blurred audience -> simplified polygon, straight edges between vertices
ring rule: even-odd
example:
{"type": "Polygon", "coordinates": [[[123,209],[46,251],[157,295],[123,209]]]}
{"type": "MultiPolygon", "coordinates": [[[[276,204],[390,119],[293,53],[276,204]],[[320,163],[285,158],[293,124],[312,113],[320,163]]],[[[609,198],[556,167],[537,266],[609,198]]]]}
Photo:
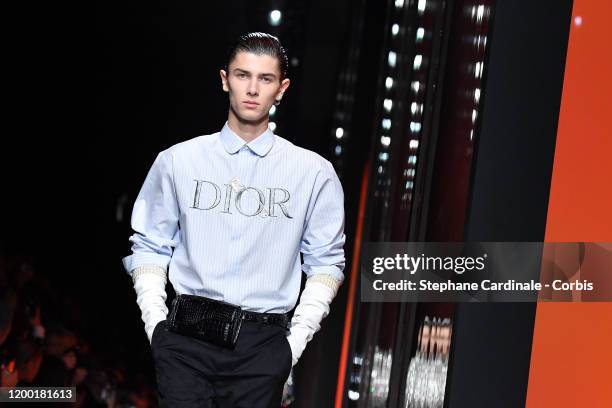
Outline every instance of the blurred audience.
{"type": "Polygon", "coordinates": [[[121,362],[107,363],[116,360],[112,349],[93,350],[89,340],[76,331],[67,329],[80,319],[80,310],[74,299],[62,298],[45,277],[37,273],[34,262],[26,257],[10,257],[0,253],[0,375],[2,387],[31,386],[63,386],[76,387],[76,403],[69,405],[75,407],[115,407],[119,408],[136,407],[157,407],[157,399],[154,385],[147,382],[143,373],[137,373],[133,379],[128,378],[126,367],[121,362]]]}

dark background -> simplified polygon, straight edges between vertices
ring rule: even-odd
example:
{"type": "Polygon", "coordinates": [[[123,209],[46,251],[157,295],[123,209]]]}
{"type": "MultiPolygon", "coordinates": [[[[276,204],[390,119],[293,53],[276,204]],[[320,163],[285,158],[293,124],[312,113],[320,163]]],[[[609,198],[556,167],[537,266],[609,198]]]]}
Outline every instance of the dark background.
{"type": "MultiPolygon", "coordinates": [[[[3,141],[1,175],[3,188],[0,253],[29,261],[38,274],[48,277],[56,291],[59,304],[42,307],[43,322],[60,321],[91,343],[94,350],[112,350],[112,363],[127,365],[129,375],[140,369],[154,375],[149,348],[131,282],[120,261],[130,253],[129,220],[134,199],[157,153],[176,143],[220,130],[227,118],[228,100],[220,85],[219,69],[224,65],[228,46],[238,35],[250,31],[266,31],[279,36],[290,57],[289,77],[293,82],[276,114],[277,134],[301,146],[329,157],[332,150],[332,119],[340,67],[346,60],[353,11],[348,1],[241,1],[209,2],[131,1],[97,1],[91,4],[27,5],[12,14],[19,17],[15,33],[14,75],[7,77],[16,91],[11,97],[10,132],[3,141]],[[278,27],[269,26],[267,15],[274,7],[283,10],[283,23],[278,27]]],[[[371,112],[385,9],[369,1],[370,18],[366,24],[362,50],[366,62],[360,67],[358,112],[371,112]]],[[[347,213],[347,242],[351,243],[363,157],[367,156],[371,118],[361,116],[363,138],[349,147],[355,160],[345,166],[343,179],[347,213]]],[[[331,332],[327,340],[332,349],[314,339],[307,352],[316,355],[325,347],[331,359],[303,358],[303,371],[317,370],[320,363],[337,369],[346,294],[344,288],[335,302],[336,309],[323,327],[331,332]]],[[[318,392],[324,393],[323,400],[330,401],[335,393],[335,374],[326,382],[311,384],[310,396],[301,398],[305,403],[318,392]]],[[[346,246],[348,260],[352,246],[346,246]]]]}
{"type": "MultiPolygon", "coordinates": [[[[376,107],[386,20],[392,2],[311,0],[307,1],[256,1],[194,2],[98,1],[86,4],[22,4],[20,10],[4,10],[9,23],[5,85],[16,91],[7,94],[6,123],[0,153],[2,188],[0,231],[0,254],[26,258],[56,286],[59,296],[43,309],[43,322],[58,319],[92,343],[94,350],[111,351],[109,365],[126,363],[129,374],[140,369],[153,376],[152,361],[131,282],[121,265],[121,258],[129,253],[129,218],[133,202],[156,153],[180,141],[219,130],[227,118],[227,95],[221,91],[218,71],[224,63],[227,45],[241,32],[262,30],[277,34],[297,63],[290,66],[291,86],[277,114],[277,134],[330,158],[334,142],[334,115],[353,28],[355,10],[363,6],[364,24],[358,44],[361,54],[355,72],[353,117],[341,177],[345,191],[347,222],[347,259],[351,259],[359,187],[371,140],[378,141],[376,107]],[[267,13],[274,8],[283,10],[284,22],[277,30],[267,25],[267,13]]],[[[543,239],[571,1],[520,2],[494,2],[494,17],[480,120],[466,213],[464,240],[539,241],[543,239]]],[[[509,406],[524,401],[535,305],[466,304],[458,307],[447,400],[458,406],[509,406]]],[[[347,285],[343,285],[320,334],[310,343],[296,373],[306,380],[298,391],[299,406],[320,406],[334,399],[347,285]],[[326,375],[312,382],[312,373],[326,375]]],[[[444,177],[436,184],[444,193],[453,179],[444,177]]],[[[459,75],[461,67],[449,65],[448,69],[459,75]]],[[[447,1],[457,6],[468,1],[447,1]]],[[[448,195],[439,198],[448,204],[448,195]]]]}

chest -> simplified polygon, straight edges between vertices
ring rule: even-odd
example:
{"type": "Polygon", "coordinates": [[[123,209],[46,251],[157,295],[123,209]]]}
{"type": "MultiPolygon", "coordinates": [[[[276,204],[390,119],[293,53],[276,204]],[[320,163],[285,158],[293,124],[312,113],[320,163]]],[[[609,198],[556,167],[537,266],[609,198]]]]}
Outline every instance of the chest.
{"type": "Polygon", "coordinates": [[[243,155],[237,155],[230,158],[210,157],[183,163],[180,169],[175,170],[175,183],[178,202],[182,213],[197,216],[221,216],[242,219],[255,219],[268,218],[272,220],[295,220],[303,218],[311,195],[314,179],[307,169],[289,160],[243,155]]]}

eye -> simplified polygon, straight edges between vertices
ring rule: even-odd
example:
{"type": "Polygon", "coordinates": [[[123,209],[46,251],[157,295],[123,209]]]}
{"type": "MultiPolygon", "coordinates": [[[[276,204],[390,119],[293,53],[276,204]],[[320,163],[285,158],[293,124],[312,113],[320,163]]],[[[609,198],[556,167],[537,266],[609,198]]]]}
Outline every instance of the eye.
{"type": "Polygon", "coordinates": [[[264,81],[262,82],[269,83],[271,82],[271,78],[267,77],[265,77],[261,79],[264,81]]]}
{"type": "Polygon", "coordinates": [[[239,78],[245,78],[246,76],[246,74],[244,73],[238,73],[237,76],[239,78]]]}

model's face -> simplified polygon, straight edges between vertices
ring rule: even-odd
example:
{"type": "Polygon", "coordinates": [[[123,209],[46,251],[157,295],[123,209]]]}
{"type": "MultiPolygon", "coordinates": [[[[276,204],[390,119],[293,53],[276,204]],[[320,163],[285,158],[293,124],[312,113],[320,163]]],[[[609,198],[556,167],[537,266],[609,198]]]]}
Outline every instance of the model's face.
{"type": "Polygon", "coordinates": [[[276,100],[280,100],[289,85],[289,79],[280,80],[281,73],[278,60],[274,57],[263,54],[259,55],[248,52],[238,52],[228,67],[228,72],[220,70],[223,90],[229,93],[230,107],[230,115],[235,115],[237,119],[243,122],[257,123],[267,119],[269,110],[276,100]]]}

